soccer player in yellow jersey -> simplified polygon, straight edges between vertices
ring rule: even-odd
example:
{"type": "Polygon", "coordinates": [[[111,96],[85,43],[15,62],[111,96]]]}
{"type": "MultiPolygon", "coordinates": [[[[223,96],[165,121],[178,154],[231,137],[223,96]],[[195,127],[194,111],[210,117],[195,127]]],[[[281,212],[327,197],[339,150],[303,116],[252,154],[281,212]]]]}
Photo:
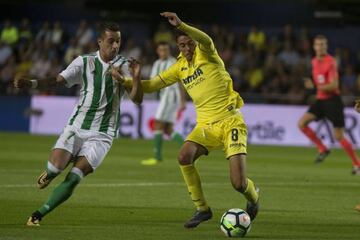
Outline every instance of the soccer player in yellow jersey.
{"type": "MultiPolygon", "coordinates": [[[[181,82],[193,101],[196,109],[197,117],[197,124],[185,141],[180,151],[178,159],[183,176],[192,200],[197,209],[193,217],[184,224],[185,228],[193,228],[212,217],[212,213],[205,199],[202,189],[200,178],[197,170],[194,165],[194,161],[203,155],[207,155],[213,149],[222,147],[226,157],[229,161],[231,183],[234,188],[245,196],[247,200],[247,211],[252,220],[256,217],[259,206],[259,198],[258,191],[255,187],[253,181],[246,177],[246,167],[247,128],[239,109],[244,103],[238,93],[233,90],[232,80],[216,50],[212,39],[203,32],[182,22],[176,14],[171,12],[164,12],[159,15],[166,18],[172,26],[176,27],[179,32],[175,39],[180,52],[176,62],[168,69],[150,80],[142,80],[142,87],[144,92],[153,92],[177,82],[181,82]]],[[[126,85],[131,85],[131,80],[125,80],[126,85]]]]}

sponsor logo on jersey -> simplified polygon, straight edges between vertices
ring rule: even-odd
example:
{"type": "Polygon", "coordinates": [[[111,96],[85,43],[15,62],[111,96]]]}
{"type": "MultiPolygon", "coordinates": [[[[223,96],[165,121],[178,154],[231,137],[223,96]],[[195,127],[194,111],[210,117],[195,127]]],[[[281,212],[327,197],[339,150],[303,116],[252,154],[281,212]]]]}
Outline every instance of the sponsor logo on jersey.
{"type": "Polygon", "coordinates": [[[200,76],[203,75],[203,71],[199,68],[195,70],[193,74],[183,79],[182,80],[184,85],[190,84],[192,82],[200,76]]]}
{"type": "Polygon", "coordinates": [[[325,83],[325,76],[321,74],[320,73],[317,77],[317,79],[320,84],[325,83]]]}

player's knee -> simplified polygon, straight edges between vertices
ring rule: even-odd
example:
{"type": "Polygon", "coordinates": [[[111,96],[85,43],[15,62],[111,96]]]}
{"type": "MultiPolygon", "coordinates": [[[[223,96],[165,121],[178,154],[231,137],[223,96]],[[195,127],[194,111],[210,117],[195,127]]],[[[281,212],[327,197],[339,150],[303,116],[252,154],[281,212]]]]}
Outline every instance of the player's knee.
{"type": "Polygon", "coordinates": [[[335,138],[337,141],[341,141],[344,137],[343,134],[335,134],[335,138]]]}
{"type": "Polygon", "coordinates": [[[185,153],[180,152],[178,156],[178,163],[181,165],[187,165],[192,164],[192,158],[191,154],[185,152],[185,153]]]}
{"type": "Polygon", "coordinates": [[[306,127],[306,123],[304,122],[305,121],[299,120],[298,124],[298,128],[301,129],[302,129],[306,127]]]}
{"type": "Polygon", "coordinates": [[[233,178],[232,182],[231,180],[233,188],[237,191],[242,193],[243,192],[246,190],[247,184],[246,179],[240,178],[235,180],[233,178]]]}

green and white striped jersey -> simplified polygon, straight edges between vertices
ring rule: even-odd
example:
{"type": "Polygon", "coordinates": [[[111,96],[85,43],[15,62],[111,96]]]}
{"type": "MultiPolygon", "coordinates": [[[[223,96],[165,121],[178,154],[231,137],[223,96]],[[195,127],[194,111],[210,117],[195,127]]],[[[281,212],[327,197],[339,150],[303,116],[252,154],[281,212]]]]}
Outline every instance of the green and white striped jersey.
{"type": "Polygon", "coordinates": [[[126,77],[130,77],[128,62],[124,57],[118,55],[109,63],[105,63],[100,57],[99,50],[98,52],[77,57],[60,75],[64,77],[66,81],[66,86],[70,87],[77,84],[81,85],[79,100],[69,120],[68,125],[72,125],[81,129],[96,131],[104,133],[116,138],[118,132],[120,117],[120,102],[125,90],[117,81],[112,79],[110,68],[111,64],[116,67],[121,66],[122,74],[126,77]]]}
{"type": "MultiPolygon", "coordinates": [[[[165,60],[163,60],[159,59],[155,61],[152,67],[150,78],[152,78],[158,75],[162,72],[166,70],[172,66],[176,61],[176,60],[174,57],[170,56],[165,60]]],[[[179,91],[179,87],[177,83],[176,83],[160,90],[160,97],[167,95],[166,92],[171,91],[179,91]]]]}

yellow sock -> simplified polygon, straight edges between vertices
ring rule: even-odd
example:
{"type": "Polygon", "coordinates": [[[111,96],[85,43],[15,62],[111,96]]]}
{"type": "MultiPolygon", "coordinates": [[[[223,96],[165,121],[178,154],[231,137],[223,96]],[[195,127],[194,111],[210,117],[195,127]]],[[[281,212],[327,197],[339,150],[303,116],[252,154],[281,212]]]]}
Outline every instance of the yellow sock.
{"type": "Polygon", "coordinates": [[[181,170],[190,195],[193,202],[197,209],[198,210],[203,211],[207,211],[209,208],[207,204],[202,190],[200,178],[198,173],[195,167],[191,164],[192,165],[180,165],[181,170]]]}
{"type": "Polygon", "coordinates": [[[255,186],[253,182],[253,181],[248,178],[247,179],[247,186],[243,194],[244,194],[245,198],[249,201],[253,203],[255,203],[257,202],[259,197],[257,192],[256,191],[255,186]]]}

